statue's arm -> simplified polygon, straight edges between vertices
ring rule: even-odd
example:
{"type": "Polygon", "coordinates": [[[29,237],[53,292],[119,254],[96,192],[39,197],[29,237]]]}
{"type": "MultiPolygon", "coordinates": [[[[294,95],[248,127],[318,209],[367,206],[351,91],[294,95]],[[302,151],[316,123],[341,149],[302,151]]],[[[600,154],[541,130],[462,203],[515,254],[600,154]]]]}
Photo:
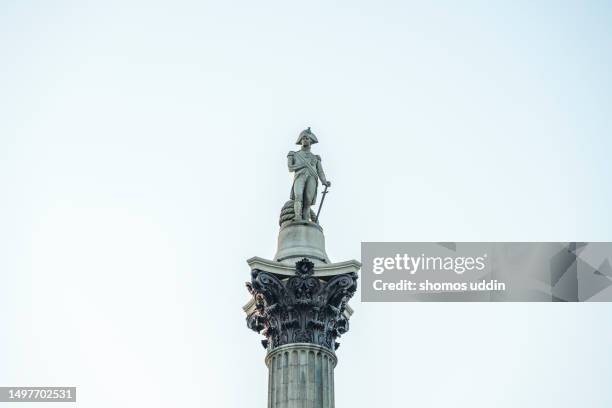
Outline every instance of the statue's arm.
{"type": "Polygon", "coordinates": [[[322,167],[321,160],[320,156],[317,156],[317,172],[320,179],[323,185],[330,186],[331,186],[331,182],[328,181],[322,167]]]}
{"type": "Polygon", "coordinates": [[[287,156],[288,164],[288,168],[289,172],[293,172],[299,169],[299,167],[295,165],[295,161],[294,152],[290,151],[287,156]]]}

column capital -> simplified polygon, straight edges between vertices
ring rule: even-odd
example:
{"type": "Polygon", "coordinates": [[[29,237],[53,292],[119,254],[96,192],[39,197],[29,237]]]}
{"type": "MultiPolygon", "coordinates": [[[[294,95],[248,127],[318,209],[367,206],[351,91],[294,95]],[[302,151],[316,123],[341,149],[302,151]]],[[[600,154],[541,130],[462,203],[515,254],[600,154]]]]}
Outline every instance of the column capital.
{"type": "Polygon", "coordinates": [[[252,269],[251,280],[246,286],[253,297],[249,307],[245,308],[248,327],[267,338],[261,342],[269,352],[283,345],[295,343],[307,343],[324,347],[333,352],[340,345],[335,340],[348,330],[350,313],[347,303],[356,291],[358,275],[352,272],[322,277],[315,275],[313,262],[306,258],[296,262],[293,276],[282,275],[258,269],[252,269]]]}

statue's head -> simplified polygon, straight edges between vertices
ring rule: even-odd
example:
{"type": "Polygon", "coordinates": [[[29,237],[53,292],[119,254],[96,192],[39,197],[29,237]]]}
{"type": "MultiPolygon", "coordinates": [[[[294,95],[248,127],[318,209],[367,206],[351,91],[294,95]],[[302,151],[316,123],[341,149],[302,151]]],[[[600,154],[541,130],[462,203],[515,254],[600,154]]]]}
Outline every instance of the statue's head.
{"type": "Polygon", "coordinates": [[[301,145],[304,147],[307,147],[313,144],[318,143],[318,141],[315,135],[311,132],[310,127],[309,127],[305,130],[304,130],[300,133],[296,142],[296,144],[301,145]]]}

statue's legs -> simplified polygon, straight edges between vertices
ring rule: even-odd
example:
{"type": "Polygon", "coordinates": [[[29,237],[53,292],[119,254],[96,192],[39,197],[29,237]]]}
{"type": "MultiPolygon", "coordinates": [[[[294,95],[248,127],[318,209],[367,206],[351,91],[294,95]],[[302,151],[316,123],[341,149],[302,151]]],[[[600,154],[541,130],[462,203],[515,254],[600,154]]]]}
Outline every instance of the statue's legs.
{"type": "Polygon", "coordinates": [[[316,177],[309,176],[306,181],[304,191],[304,203],[302,211],[303,211],[302,216],[304,220],[309,220],[310,216],[310,207],[316,197],[317,181],[316,177]]]}
{"type": "Polygon", "coordinates": [[[298,221],[303,219],[303,210],[304,196],[305,186],[309,177],[302,175],[296,178],[294,182],[294,220],[298,221]]]}
{"type": "Polygon", "coordinates": [[[298,221],[302,220],[302,201],[298,201],[297,198],[294,203],[294,220],[298,221]]]}

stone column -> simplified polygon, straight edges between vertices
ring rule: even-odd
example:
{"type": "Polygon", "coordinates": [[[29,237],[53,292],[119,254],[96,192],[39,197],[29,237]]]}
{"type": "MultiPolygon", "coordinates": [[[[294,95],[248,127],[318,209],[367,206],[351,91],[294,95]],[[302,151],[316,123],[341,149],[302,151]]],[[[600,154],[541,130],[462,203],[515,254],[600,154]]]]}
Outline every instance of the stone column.
{"type": "Polygon", "coordinates": [[[322,272],[316,273],[314,264],[307,258],[295,263],[295,270],[290,275],[282,269],[280,264],[260,263],[259,267],[268,269],[253,269],[251,282],[246,284],[253,298],[245,307],[248,327],[266,337],[261,343],[267,349],[266,363],[269,369],[268,408],[334,408],[334,371],[337,361],[335,350],[340,346],[336,339],[349,330],[348,322],[352,312],[347,303],[356,290],[358,264],[352,263],[350,269],[344,264],[328,264],[322,272]]]}
{"type": "Polygon", "coordinates": [[[279,347],[269,352],[266,358],[266,364],[269,369],[269,377],[268,408],[334,408],[334,371],[337,361],[335,354],[324,347],[306,343],[295,343],[279,347]]]}

